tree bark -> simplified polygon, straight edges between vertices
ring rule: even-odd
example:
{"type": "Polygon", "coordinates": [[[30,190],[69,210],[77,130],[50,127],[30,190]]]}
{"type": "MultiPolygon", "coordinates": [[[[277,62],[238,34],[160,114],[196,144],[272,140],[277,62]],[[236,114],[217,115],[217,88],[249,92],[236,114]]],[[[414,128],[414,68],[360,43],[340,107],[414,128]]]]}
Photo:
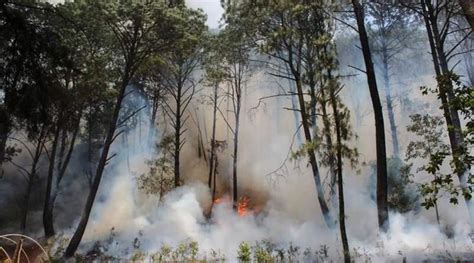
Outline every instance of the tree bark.
{"type": "Polygon", "coordinates": [[[4,106],[0,106],[0,177],[3,173],[3,171],[2,166],[5,158],[6,150],[6,145],[10,128],[10,124],[9,115],[7,111],[4,106]]]}
{"type": "Polygon", "coordinates": [[[387,202],[388,192],[387,167],[385,134],[383,112],[379,94],[378,91],[377,84],[372,57],[365,25],[365,18],[364,9],[359,0],[352,0],[359,33],[360,40],[366,68],[367,78],[370,94],[374,112],[374,116],[376,133],[376,144],[377,166],[377,205],[379,229],[384,232],[388,230],[389,226],[388,201],[387,202]]]}
{"type": "MultiPolygon", "coordinates": [[[[463,143],[462,128],[457,110],[452,108],[451,101],[455,99],[455,97],[451,81],[446,86],[440,82],[444,76],[449,76],[450,72],[444,48],[444,44],[440,37],[435,11],[431,3],[421,0],[424,18],[426,27],[435,71],[437,78],[439,91],[439,97],[442,103],[443,115],[446,122],[450,144],[457,175],[462,189],[467,187],[465,175],[465,169],[459,158],[462,153],[462,141],[463,143]]],[[[474,211],[470,205],[471,201],[465,197],[465,201],[472,221],[474,216],[474,211]]]]}
{"type": "Polygon", "coordinates": [[[181,130],[182,126],[181,121],[181,109],[182,89],[182,85],[181,81],[178,81],[177,89],[176,106],[176,120],[175,124],[174,153],[174,185],[175,187],[179,187],[181,178],[180,177],[180,161],[181,139],[181,130]]]}
{"type": "Polygon", "coordinates": [[[47,129],[45,123],[41,129],[36,146],[35,152],[33,156],[31,169],[28,175],[27,190],[24,197],[23,204],[23,211],[22,216],[20,222],[20,227],[22,232],[25,233],[27,221],[28,212],[29,208],[29,201],[34,182],[36,178],[37,167],[42,153],[44,144],[44,140],[47,134],[47,129]]]}
{"type": "Polygon", "coordinates": [[[79,224],[71,239],[69,244],[65,252],[64,257],[69,258],[73,257],[80,243],[88,223],[96,195],[98,191],[102,176],[106,165],[108,161],[108,154],[111,146],[115,138],[114,138],[120,111],[126,88],[131,77],[130,74],[131,67],[128,63],[124,71],[118,97],[117,97],[112,118],[110,123],[108,132],[104,144],[104,146],[91,187],[79,224]]]}
{"type": "Polygon", "coordinates": [[[61,129],[59,123],[59,119],[56,124],[53,141],[51,153],[49,161],[48,175],[47,182],[46,193],[43,211],[43,222],[45,237],[48,238],[54,235],[54,231],[52,209],[51,195],[53,186],[54,171],[55,163],[56,153],[58,146],[59,137],[61,129]]]}
{"type": "Polygon", "coordinates": [[[336,95],[333,86],[330,86],[330,96],[332,108],[334,116],[335,127],[336,131],[337,161],[338,194],[339,218],[339,222],[341,237],[342,242],[343,246],[344,259],[345,263],[351,263],[350,250],[347,236],[345,220],[345,208],[344,199],[343,176],[343,170],[342,166],[343,162],[342,158],[342,143],[341,126],[339,113],[337,103],[336,95]]]}
{"type": "Polygon", "coordinates": [[[321,79],[321,91],[320,89],[322,99],[320,103],[322,112],[322,115],[324,134],[327,146],[325,147],[330,150],[328,152],[328,157],[330,177],[330,189],[331,203],[333,204],[333,208],[336,208],[338,205],[336,199],[336,190],[337,178],[336,155],[335,157],[332,151],[333,147],[333,142],[331,136],[331,126],[327,109],[327,99],[324,88],[324,84],[321,79]]]}
{"type": "MultiPolygon", "coordinates": [[[[68,148],[64,160],[60,162],[60,166],[58,163],[58,169],[54,186],[54,189],[52,184],[54,176],[54,172],[50,170],[48,172],[48,178],[46,195],[44,208],[43,213],[43,223],[45,231],[45,236],[50,237],[55,234],[54,225],[54,207],[57,196],[59,192],[61,182],[65,174],[71,158],[74,149],[77,136],[80,129],[80,122],[82,114],[81,112],[75,125],[73,133],[69,143],[68,148]]],[[[54,164],[55,152],[57,147],[58,133],[55,137],[53,143],[51,156],[50,161],[50,169],[54,164]]],[[[63,147],[65,151],[66,142],[63,140],[63,147]]]]}
{"type": "Polygon", "coordinates": [[[459,0],[459,3],[462,8],[463,12],[466,17],[466,18],[470,25],[472,30],[474,30],[474,2],[471,0],[459,0]]]}
{"type": "MultiPolygon", "coordinates": [[[[20,228],[22,233],[25,234],[27,221],[29,206],[29,201],[34,181],[34,174],[30,174],[28,180],[27,185],[27,189],[24,198],[23,202],[22,215],[20,224],[20,228]]],[[[36,169],[36,167],[31,168],[34,169],[36,169]]]]}
{"type": "Polygon", "coordinates": [[[215,143],[217,115],[217,111],[218,103],[217,101],[218,97],[218,84],[216,83],[214,87],[213,96],[213,122],[212,126],[211,145],[210,153],[209,166],[209,172],[208,185],[211,190],[212,190],[212,184],[214,168],[215,156],[215,143]]]}
{"type": "MultiPolygon", "coordinates": [[[[331,216],[329,208],[326,201],[324,197],[324,193],[323,188],[321,182],[319,169],[314,151],[313,149],[309,148],[307,152],[312,170],[313,175],[315,182],[317,193],[318,199],[320,206],[326,225],[331,228],[333,227],[334,221],[331,216]]],[[[299,103],[299,108],[301,116],[302,121],[302,125],[305,137],[306,142],[311,145],[312,141],[312,138],[309,124],[309,120],[308,116],[306,112],[305,103],[303,95],[303,90],[301,81],[298,75],[294,74],[299,103]]]]}
{"type": "MultiPolygon", "coordinates": [[[[294,118],[296,130],[296,136],[298,144],[299,145],[301,145],[303,141],[302,142],[301,132],[299,131],[300,123],[300,116],[297,111],[293,111],[294,118]]],[[[292,108],[295,109],[298,107],[298,102],[296,96],[292,95],[291,98],[291,100],[292,108]]],[[[295,93],[296,91],[295,85],[294,82],[289,79],[288,80],[290,91],[291,93],[295,93]]],[[[285,64],[286,73],[289,75],[290,75],[290,71],[287,64],[285,64]]]]}
{"type": "Polygon", "coordinates": [[[154,139],[155,133],[155,127],[157,114],[158,108],[159,95],[156,93],[155,93],[152,100],[152,109],[150,123],[149,125],[148,138],[149,143],[153,144],[156,142],[152,139],[154,139]]]}
{"type": "MultiPolygon", "coordinates": [[[[235,122],[234,140],[233,163],[233,205],[234,209],[237,209],[238,199],[238,183],[237,172],[238,166],[237,168],[238,160],[238,142],[239,138],[240,122],[241,99],[241,95],[240,91],[237,94],[236,103],[235,122]]],[[[240,89],[240,82],[239,85],[238,83],[240,89]]]]}
{"type": "MultiPolygon", "coordinates": [[[[431,28],[432,30],[432,34],[437,52],[436,53],[438,57],[439,61],[439,66],[441,67],[441,71],[444,76],[449,76],[450,72],[447,58],[444,48],[444,42],[441,38],[440,31],[439,31],[437,15],[435,15],[435,11],[431,3],[427,2],[428,9],[431,28]]],[[[461,132],[461,124],[459,114],[453,107],[451,102],[449,106],[454,127],[454,133],[456,137],[457,143],[458,148],[463,140],[461,132]]],[[[448,82],[445,88],[445,91],[448,97],[448,102],[455,101],[455,96],[452,83],[448,82]]]]}
{"type": "Polygon", "coordinates": [[[392,141],[393,149],[392,149],[394,158],[400,158],[400,147],[399,143],[398,134],[393,105],[392,91],[390,83],[389,61],[388,46],[387,48],[384,42],[382,49],[383,76],[384,80],[385,92],[387,108],[388,115],[392,141]]]}

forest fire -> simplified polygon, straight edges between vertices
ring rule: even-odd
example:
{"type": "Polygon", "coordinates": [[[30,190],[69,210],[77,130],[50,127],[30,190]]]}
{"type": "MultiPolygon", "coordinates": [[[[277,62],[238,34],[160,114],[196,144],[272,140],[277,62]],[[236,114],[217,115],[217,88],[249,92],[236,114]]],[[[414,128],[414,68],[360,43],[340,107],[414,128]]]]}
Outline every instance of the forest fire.
{"type": "Polygon", "coordinates": [[[225,262],[474,262],[474,209],[471,165],[474,158],[473,102],[474,80],[474,0],[365,1],[291,0],[272,1],[166,0],[0,0],[0,223],[0,263],[50,262],[225,262]]]}
{"type": "MultiPolygon", "coordinates": [[[[257,213],[257,210],[254,210],[254,207],[250,204],[252,204],[250,197],[244,196],[240,198],[237,204],[236,209],[237,214],[241,217],[243,217],[257,213]]],[[[231,202],[230,198],[226,197],[222,197],[214,199],[213,203],[214,205],[219,204],[226,202],[231,202]]]]}
{"type": "Polygon", "coordinates": [[[249,209],[250,198],[249,198],[245,196],[240,198],[238,203],[237,206],[237,212],[239,216],[243,217],[249,215],[251,212],[250,207],[249,209]]]}

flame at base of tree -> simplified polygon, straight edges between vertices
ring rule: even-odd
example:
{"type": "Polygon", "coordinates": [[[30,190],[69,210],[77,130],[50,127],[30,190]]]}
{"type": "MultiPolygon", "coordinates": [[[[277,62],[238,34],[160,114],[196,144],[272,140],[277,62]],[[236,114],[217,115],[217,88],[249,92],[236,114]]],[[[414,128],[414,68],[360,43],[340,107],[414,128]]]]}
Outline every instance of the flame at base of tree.
{"type": "Polygon", "coordinates": [[[245,196],[240,198],[238,203],[237,206],[237,214],[242,217],[251,214],[254,211],[249,208],[250,198],[249,198],[245,196]]]}
{"type": "MultiPolygon", "coordinates": [[[[254,210],[252,204],[251,200],[248,196],[244,196],[240,198],[239,199],[239,200],[236,207],[236,211],[238,216],[243,217],[256,214],[258,211],[254,210]]],[[[214,206],[215,205],[225,203],[229,203],[232,201],[231,200],[228,196],[224,196],[224,197],[215,198],[213,201],[214,206]]]]}

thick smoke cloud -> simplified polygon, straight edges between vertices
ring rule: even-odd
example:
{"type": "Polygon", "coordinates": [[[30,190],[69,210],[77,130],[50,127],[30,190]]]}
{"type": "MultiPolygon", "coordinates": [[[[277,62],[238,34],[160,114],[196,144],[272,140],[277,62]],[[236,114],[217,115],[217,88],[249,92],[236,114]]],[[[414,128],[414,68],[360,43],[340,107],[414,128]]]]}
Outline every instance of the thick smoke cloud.
{"type": "MultiPolygon", "coordinates": [[[[256,212],[242,218],[233,212],[230,201],[226,201],[225,195],[229,194],[231,167],[231,143],[225,123],[219,116],[217,140],[227,140],[229,149],[219,154],[218,194],[224,201],[215,205],[210,219],[206,218],[205,213],[211,205],[211,195],[206,185],[207,169],[205,162],[197,157],[196,141],[197,129],[192,122],[188,122],[187,143],[183,150],[182,161],[185,184],[165,195],[160,203],[157,196],[146,195],[137,188],[137,178],[149,170],[147,162],[157,155],[155,144],[145,139],[149,129],[148,110],[140,111],[136,117],[138,124],[114,144],[112,152],[118,154],[107,167],[80,250],[86,254],[98,240],[107,250],[107,254],[125,258],[130,257],[136,248],[149,253],[158,252],[163,245],[175,247],[182,241],[191,240],[198,242],[202,254],[214,250],[219,251],[231,261],[235,260],[239,244],[244,241],[253,244],[258,241],[267,240],[285,249],[292,245],[317,251],[323,246],[329,247],[329,256],[337,260],[342,256],[339,232],[330,230],[325,226],[317,200],[313,179],[305,159],[287,162],[283,173],[270,173],[280,166],[287,156],[296,128],[293,112],[282,109],[291,107],[291,99],[283,97],[267,101],[255,110],[259,98],[275,94],[275,80],[260,71],[253,75],[245,92],[240,141],[239,179],[240,193],[251,198],[256,212]]],[[[358,260],[369,258],[375,262],[394,260],[399,261],[406,257],[415,262],[440,255],[472,253],[473,249],[465,203],[454,206],[444,198],[439,203],[441,225],[437,225],[433,210],[421,210],[403,214],[391,213],[391,228],[389,233],[379,234],[377,227],[376,205],[370,196],[370,168],[362,164],[375,159],[373,123],[364,75],[344,79],[345,85],[343,99],[352,111],[353,124],[359,137],[355,143],[361,152],[359,173],[345,166],[345,178],[347,225],[350,244],[358,260]],[[363,101],[361,119],[357,119],[356,109],[363,101]]],[[[71,163],[71,174],[64,180],[64,186],[56,207],[57,224],[65,236],[71,236],[88,191],[86,178],[80,173],[84,161],[81,157],[81,144],[71,163]]],[[[419,67],[413,77],[396,86],[403,92],[410,92],[410,100],[434,104],[435,98],[421,97],[417,87],[423,84],[435,85],[432,73],[428,68],[419,67]]],[[[342,74],[354,72],[344,72],[348,64],[354,61],[361,61],[357,49],[349,47],[352,40],[345,39],[347,47],[339,49],[342,74]]],[[[418,109],[403,108],[398,103],[397,118],[403,147],[411,139],[404,128],[408,123],[407,113],[415,113],[418,109]]],[[[201,105],[196,101],[193,107],[197,109],[200,124],[209,131],[211,126],[211,109],[209,105],[201,105]]],[[[31,229],[37,229],[32,235],[41,236],[41,205],[32,206],[31,229]]],[[[124,103],[137,109],[148,102],[138,93],[128,97],[124,103]]],[[[3,189],[13,189],[3,186],[0,207],[7,207],[6,199],[13,200],[17,194],[13,191],[3,195],[3,189]]],[[[399,74],[408,66],[419,66],[419,62],[410,60],[397,70],[399,74]]],[[[165,123],[160,123],[157,128],[155,141],[160,140],[165,123]]],[[[417,183],[430,179],[415,177],[417,183]]],[[[2,185],[14,186],[13,179],[2,185]]],[[[430,65],[425,56],[422,65],[430,65]]],[[[2,228],[2,232],[10,232],[11,228],[2,228]]],[[[38,190],[38,200],[44,195],[38,190]]],[[[204,87],[204,93],[212,90],[204,87]]],[[[45,189],[39,184],[37,189],[45,189]]]]}

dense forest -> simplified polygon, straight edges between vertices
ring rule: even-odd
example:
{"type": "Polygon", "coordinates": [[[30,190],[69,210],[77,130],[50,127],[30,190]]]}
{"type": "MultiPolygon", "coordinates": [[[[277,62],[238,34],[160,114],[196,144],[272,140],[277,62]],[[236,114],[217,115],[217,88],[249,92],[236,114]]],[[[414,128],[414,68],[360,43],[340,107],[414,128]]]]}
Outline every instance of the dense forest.
{"type": "Polygon", "coordinates": [[[64,1],[0,0],[0,261],[5,262],[68,261],[201,262],[474,262],[474,205],[472,199],[474,150],[474,2],[470,0],[400,0],[396,1],[268,0],[68,0],[64,1]],[[218,5],[220,14],[206,11],[206,5],[218,5]],[[210,19],[219,20],[219,26],[209,24],[210,19]]]}

